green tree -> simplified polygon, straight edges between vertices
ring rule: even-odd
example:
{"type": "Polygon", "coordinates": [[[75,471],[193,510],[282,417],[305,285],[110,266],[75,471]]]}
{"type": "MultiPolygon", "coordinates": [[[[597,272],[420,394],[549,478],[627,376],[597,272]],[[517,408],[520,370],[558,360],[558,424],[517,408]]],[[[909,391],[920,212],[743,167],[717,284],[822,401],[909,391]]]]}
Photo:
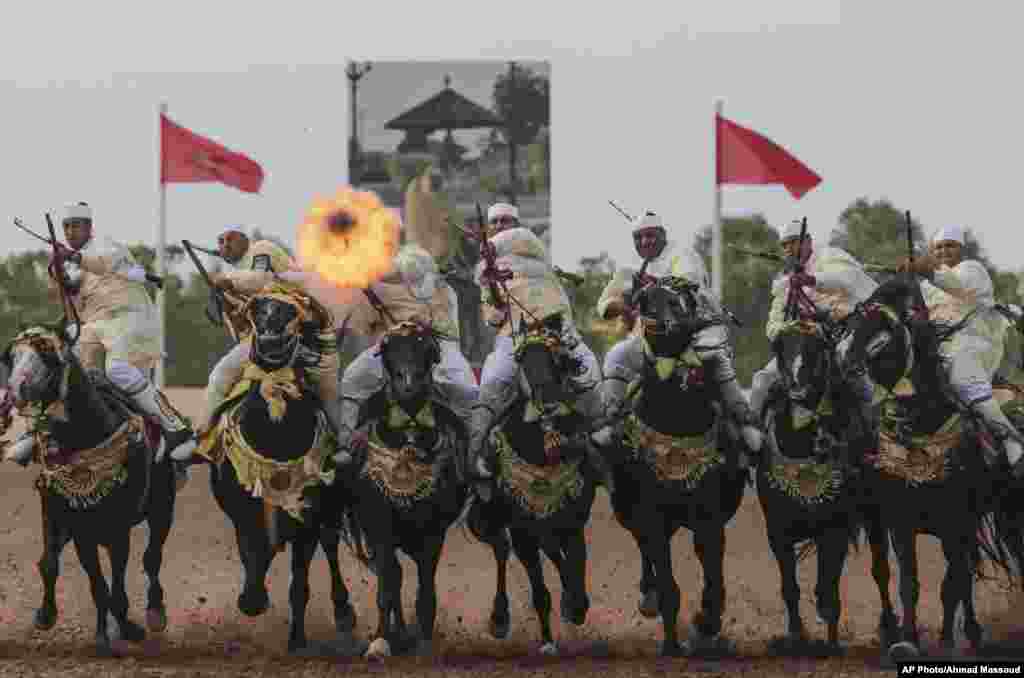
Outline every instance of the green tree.
{"type": "Polygon", "coordinates": [[[517,175],[517,147],[530,144],[536,139],[542,128],[550,125],[550,81],[546,76],[512,62],[507,72],[499,75],[495,81],[492,95],[494,107],[506,125],[500,131],[509,149],[509,185],[513,194],[519,190],[519,181],[517,175]]]}
{"type": "MultiPolygon", "coordinates": [[[[856,200],[842,212],[839,218],[839,227],[832,232],[828,244],[845,250],[860,262],[892,266],[908,256],[908,249],[905,213],[894,207],[892,203],[884,199],[872,202],[863,197],[856,200]]],[[[921,224],[911,217],[911,225],[915,251],[922,252],[926,245],[926,240],[921,224]]]]}

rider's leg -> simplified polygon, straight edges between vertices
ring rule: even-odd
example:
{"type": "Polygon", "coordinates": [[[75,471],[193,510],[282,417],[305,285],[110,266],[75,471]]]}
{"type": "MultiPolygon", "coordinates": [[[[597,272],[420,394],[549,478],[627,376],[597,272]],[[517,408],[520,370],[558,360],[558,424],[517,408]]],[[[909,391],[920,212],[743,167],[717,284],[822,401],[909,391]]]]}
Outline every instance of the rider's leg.
{"type": "Polygon", "coordinates": [[[198,430],[205,431],[214,424],[214,416],[244,372],[245,363],[249,356],[251,343],[251,339],[247,339],[234,347],[220,359],[211,373],[206,390],[206,400],[204,413],[200,420],[198,430]]]}
{"type": "Polygon", "coordinates": [[[469,428],[470,432],[469,445],[472,472],[480,478],[489,478],[493,476],[491,452],[485,444],[486,438],[495,419],[515,398],[517,391],[517,381],[519,374],[519,368],[513,353],[513,343],[511,337],[499,335],[496,339],[494,350],[485,361],[482,371],[478,402],[473,406],[469,428]]]}
{"type": "Polygon", "coordinates": [[[950,381],[958,396],[974,412],[981,417],[997,441],[1002,443],[1015,478],[1024,476],[1024,448],[1021,444],[1022,436],[1003,412],[998,402],[992,396],[992,388],[989,378],[975,357],[968,351],[962,350],[951,356],[949,371],[950,381]]]}
{"type": "Polygon", "coordinates": [[[763,408],[770,392],[779,379],[779,374],[776,357],[772,359],[765,367],[754,374],[752,381],[751,393],[749,402],[751,411],[758,421],[761,421],[763,417],[763,408]]]}
{"type": "MultiPolygon", "coordinates": [[[[708,382],[717,385],[724,410],[741,428],[740,432],[744,442],[750,451],[755,454],[759,453],[763,442],[762,435],[756,418],[747,399],[738,383],[732,360],[731,348],[728,343],[728,335],[724,328],[716,325],[708,328],[697,335],[694,340],[695,349],[705,369],[705,378],[708,382]]],[[[740,460],[741,466],[745,466],[745,455],[741,455],[740,460]]]]}
{"type": "Polygon", "coordinates": [[[352,361],[343,372],[337,410],[338,418],[337,432],[338,436],[338,451],[334,458],[337,463],[342,465],[352,463],[358,456],[352,448],[354,436],[358,428],[360,413],[363,405],[370,397],[384,386],[386,380],[383,361],[379,354],[380,344],[374,344],[365,350],[352,361]]]}

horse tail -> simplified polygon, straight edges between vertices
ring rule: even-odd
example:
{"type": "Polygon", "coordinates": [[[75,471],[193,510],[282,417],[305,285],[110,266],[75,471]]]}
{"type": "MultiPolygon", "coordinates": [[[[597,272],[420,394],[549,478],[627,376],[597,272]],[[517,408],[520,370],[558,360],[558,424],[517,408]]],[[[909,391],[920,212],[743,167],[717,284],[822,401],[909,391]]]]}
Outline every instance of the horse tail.
{"type": "Polygon", "coordinates": [[[363,565],[370,567],[371,563],[370,551],[367,547],[368,543],[367,535],[353,503],[346,501],[341,509],[338,533],[340,540],[344,542],[351,552],[363,565]]]}
{"type": "MultiPolygon", "coordinates": [[[[1007,576],[1011,585],[1024,590],[1024,517],[1024,490],[1010,486],[1002,488],[996,495],[991,511],[983,515],[978,533],[978,544],[974,558],[978,565],[984,562],[992,563],[1007,576]]],[[[983,578],[981,568],[977,567],[976,577],[983,578]]]]}

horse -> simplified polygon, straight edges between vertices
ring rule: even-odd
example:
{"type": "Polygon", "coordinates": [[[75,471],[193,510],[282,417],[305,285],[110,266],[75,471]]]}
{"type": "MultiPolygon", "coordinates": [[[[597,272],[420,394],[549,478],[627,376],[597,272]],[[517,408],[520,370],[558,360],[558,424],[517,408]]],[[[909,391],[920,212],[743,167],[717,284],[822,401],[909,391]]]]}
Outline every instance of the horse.
{"type": "Polygon", "coordinates": [[[370,397],[360,415],[359,432],[368,429],[364,445],[357,445],[355,460],[339,474],[331,491],[338,496],[334,504],[343,508],[341,536],[359,560],[376,574],[378,582],[377,600],[379,617],[376,639],[372,642],[367,656],[377,658],[414,649],[420,655],[432,654],[437,605],[436,573],[448,528],[459,518],[468,497],[468,488],[461,478],[468,440],[460,417],[433,379],[433,370],[441,359],[439,337],[430,326],[406,320],[392,326],[383,336],[378,347],[386,376],[386,385],[370,397]],[[409,633],[403,616],[401,594],[403,573],[396,553],[399,548],[416,562],[418,579],[416,606],[417,633],[409,633]]]}
{"type": "MultiPolygon", "coordinates": [[[[644,334],[632,337],[638,374],[626,390],[626,402],[618,415],[622,441],[619,454],[608,460],[612,468],[615,489],[610,496],[617,520],[634,536],[643,559],[642,608],[655,605],[661,614],[664,633],[661,655],[670,656],[725,649],[720,636],[725,595],[723,571],[726,526],[739,509],[750,471],[739,464],[740,444],[737,427],[723,416],[714,385],[705,381],[701,362],[693,351],[692,340],[706,325],[697,310],[697,300],[681,291],[676,278],[664,278],[638,292],[638,307],[644,334]],[[695,550],[705,574],[701,610],[693,616],[691,637],[681,645],[676,630],[681,594],[672,572],[671,539],[681,526],[692,530],[695,550]]],[[[605,375],[605,389],[617,377],[605,375]]]]}
{"type": "Polygon", "coordinates": [[[1007,539],[994,515],[999,511],[1000,473],[987,462],[992,447],[983,424],[961,404],[950,386],[939,345],[963,325],[944,326],[925,320],[923,302],[917,282],[902,276],[883,283],[857,311],[859,319],[846,360],[846,371],[865,371],[883,392],[878,451],[865,473],[866,502],[876,505],[899,561],[903,619],[894,642],[887,649],[892,660],[920,655],[920,640],[915,616],[919,590],[915,541],[916,533],[930,534],[938,538],[948,564],[942,586],[943,620],[940,643],[945,651],[955,650],[957,610],[963,605],[965,635],[976,651],[983,643],[983,630],[974,613],[973,586],[986,560],[1011,573],[1012,561],[1021,562],[1019,545],[1007,539]]]}
{"type": "Polygon", "coordinates": [[[114,654],[107,614],[114,618],[121,639],[139,643],[146,638],[146,630],[129,619],[129,603],[125,586],[131,528],[145,521],[149,528],[149,538],[142,562],[148,579],[146,625],[149,631],[159,632],[166,628],[167,620],[164,592],[160,579],[164,547],[173,522],[176,486],[170,458],[155,461],[161,434],[158,427],[136,411],[126,397],[100,373],[86,371],[72,350],[74,344],[63,324],[36,326],[22,330],[0,356],[9,374],[9,401],[29,422],[28,429],[35,438],[34,458],[42,467],[35,484],[40,495],[44,545],[38,568],[43,584],[43,601],[34,614],[34,626],[42,631],[52,628],[58,619],[55,591],[63,548],[73,541],[80,562],[88,577],[96,614],[95,646],[101,657],[114,654]],[[99,546],[107,548],[111,565],[110,585],[104,577],[99,560],[99,546]]]}
{"type": "Polygon", "coordinates": [[[306,347],[317,347],[318,324],[311,319],[301,296],[263,292],[248,300],[246,314],[252,326],[250,360],[239,382],[215,414],[215,424],[201,434],[196,454],[210,463],[210,486],[216,502],[234,525],[245,580],[236,605],[247,616],[260,616],[271,606],[264,580],[273,558],[290,542],[292,576],[288,594],[291,612],[287,647],[290,654],[311,651],[305,632],[305,613],[309,598],[309,567],[318,545],[322,546],[330,567],[335,624],[343,654],[353,652],[351,636],[357,617],[340,573],[337,556],[340,536],[328,517],[337,510],[331,495],[323,489],[332,482],[331,459],[335,437],[316,392],[307,381],[305,368],[313,365],[319,356],[306,347]]]}
{"type": "Polygon", "coordinates": [[[496,589],[488,627],[492,636],[499,639],[507,638],[511,623],[507,585],[507,564],[511,548],[526,570],[541,631],[541,653],[552,657],[560,651],[552,636],[550,618],[552,606],[542,567],[541,550],[558,569],[562,586],[561,611],[562,620],[578,627],[584,623],[591,604],[586,585],[587,549],[584,532],[596,494],[597,475],[587,459],[586,417],[570,406],[574,394],[571,379],[583,366],[570,352],[576,339],[566,339],[562,315],[556,314],[537,321],[531,328],[522,323],[515,337],[517,345],[514,356],[521,370],[515,399],[494,421],[486,441],[495,454],[498,469],[492,482],[484,488],[476,487],[465,519],[472,535],[492,548],[497,566],[496,589]]]}
{"type": "MultiPolygon", "coordinates": [[[[841,606],[839,587],[845,561],[851,547],[857,548],[865,522],[860,507],[858,479],[850,462],[849,446],[863,446],[869,433],[853,414],[859,410],[857,398],[840,375],[840,342],[847,332],[846,324],[820,316],[814,319],[798,318],[786,323],[771,343],[780,375],[779,387],[769,398],[763,413],[766,451],[756,471],[758,495],[765,519],[770,547],[779,565],[782,595],[787,611],[787,633],[773,641],[774,649],[783,653],[813,651],[799,609],[800,594],[796,563],[815,549],[818,563],[816,594],[818,617],[827,625],[827,653],[838,653],[841,606]]],[[[890,629],[896,624],[891,609],[883,621],[890,629]]]]}

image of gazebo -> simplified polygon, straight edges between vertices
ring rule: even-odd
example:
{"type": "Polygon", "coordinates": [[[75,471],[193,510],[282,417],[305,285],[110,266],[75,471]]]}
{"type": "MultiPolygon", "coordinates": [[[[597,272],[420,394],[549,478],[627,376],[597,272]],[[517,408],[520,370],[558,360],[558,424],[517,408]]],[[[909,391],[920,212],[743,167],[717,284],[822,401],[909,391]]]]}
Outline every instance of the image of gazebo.
{"type": "Polygon", "coordinates": [[[386,129],[403,131],[406,136],[397,149],[402,153],[429,153],[428,136],[439,130],[445,130],[444,149],[440,158],[440,168],[446,175],[450,174],[462,153],[466,150],[457,144],[452,135],[453,130],[463,130],[502,127],[504,122],[491,111],[460,94],[451,87],[451,76],[445,75],[443,89],[437,94],[396,117],[385,125],[386,129]]]}

